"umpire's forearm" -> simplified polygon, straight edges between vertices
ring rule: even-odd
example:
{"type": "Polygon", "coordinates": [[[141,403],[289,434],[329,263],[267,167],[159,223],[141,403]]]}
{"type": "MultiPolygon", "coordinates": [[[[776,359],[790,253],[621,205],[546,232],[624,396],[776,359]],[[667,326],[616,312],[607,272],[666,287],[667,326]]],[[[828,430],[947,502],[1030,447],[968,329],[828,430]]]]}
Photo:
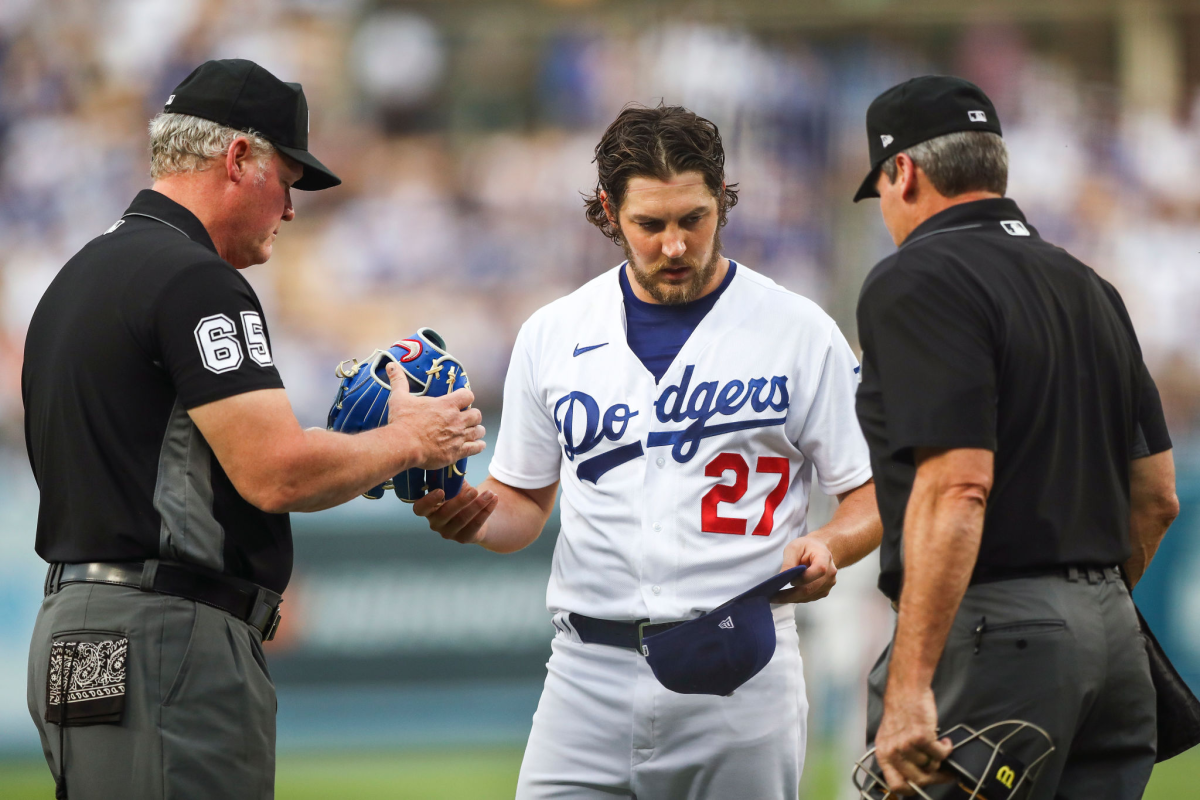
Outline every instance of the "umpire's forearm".
{"type": "Polygon", "coordinates": [[[934,454],[920,462],[907,509],[904,527],[904,583],[889,675],[889,692],[895,687],[902,692],[928,688],[976,562],[981,541],[987,495],[991,485],[991,452],[952,450],[934,454]]]}
{"type": "Polygon", "coordinates": [[[1158,548],[1168,528],[1178,515],[1180,508],[1175,486],[1175,471],[1172,451],[1168,451],[1130,461],[1130,496],[1131,506],[1130,533],[1131,555],[1123,567],[1131,589],[1140,580],[1158,548]]]}
{"type": "Polygon", "coordinates": [[[349,435],[313,428],[303,431],[303,440],[297,443],[291,462],[291,469],[278,480],[278,511],[309,512],[327,509],[349,501],[371,488],[418,464],[418,450],[411,441],[388,426],[380,429],[349,435]]]}

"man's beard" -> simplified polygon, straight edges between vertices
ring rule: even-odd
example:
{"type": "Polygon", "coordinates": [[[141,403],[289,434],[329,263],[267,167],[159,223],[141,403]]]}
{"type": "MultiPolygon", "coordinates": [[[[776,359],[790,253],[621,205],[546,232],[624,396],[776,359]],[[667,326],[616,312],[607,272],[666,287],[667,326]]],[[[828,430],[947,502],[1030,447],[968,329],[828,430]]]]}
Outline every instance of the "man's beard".
{"type": "Polygon", "coordinates": [[[720,258],[721,246],[719,233],[715,233],[711,253],[708,262],[701,266],[689,258],[673,259],[663,259],[648,269],[644,269],[637,263],[629,246],[622,236],[621,243],[635,280],[657,303],[665,305],[679,305],[688,303],[699,298],[715,273],[720,258]],[[667,284],[657,280],[657,276],[664,268],[690,267],[694,269],[691,280],[683,284],[667,284]]]}

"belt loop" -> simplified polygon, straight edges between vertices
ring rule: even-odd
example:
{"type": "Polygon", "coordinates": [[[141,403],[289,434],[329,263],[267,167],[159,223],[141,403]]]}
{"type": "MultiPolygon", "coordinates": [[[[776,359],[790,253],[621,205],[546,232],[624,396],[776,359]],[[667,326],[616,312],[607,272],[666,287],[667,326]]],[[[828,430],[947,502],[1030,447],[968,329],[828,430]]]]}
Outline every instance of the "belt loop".
{"type": "Polygon", "coordinates": [[[1086,568],[1087,576],[1087,582],[1094,585],[1103,581],[1103,570],[1098,570],[1094,567],[1090,566],[1086,568]]]}
{"type": "Polygon", "coordinates": [[[1068,581],[1073,582],[1078,582],[1080,575],[1079,569],[1075,566],[1069,566],[1067,569],[1067,577],[1068,581]]]}
{"type": "Polygon", "coordinates": [[[156,559],[148,559],[143,563],[139,589],[144,592],[149,592],[154,590],[155,581],[158,567],[160,562],[156,559]]]}
{"type": "Polygon", "coordinates": [[[58,591],[60,587],[60,582],[63,566],[61,562],[50,563],[44,585],[44,597],[48,597],[58,591]]]}

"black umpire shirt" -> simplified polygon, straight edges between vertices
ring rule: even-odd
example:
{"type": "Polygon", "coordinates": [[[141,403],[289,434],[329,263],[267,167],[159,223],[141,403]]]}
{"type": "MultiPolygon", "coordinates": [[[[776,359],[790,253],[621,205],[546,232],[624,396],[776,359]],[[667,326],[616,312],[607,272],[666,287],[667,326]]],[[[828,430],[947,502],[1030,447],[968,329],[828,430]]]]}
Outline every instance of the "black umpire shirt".
{"type": "Polygon", "coordinates": [[[1171,448],[1156,387],[1145,368],[1131,321],[1116,290],[1067,252],[1042,240],[1010,199],[990,199],[954,206],[925,221],[865,281],[856,311],[864,363],[856,408],[870,451],[883,527],[881,589],[894,600],[900,596],[903,522],[915,475],[913,448],[982,448],[995,452],[994,482],[987,506],[975,581],[1025,574],[1063,565],[1113,565],[1129,558],[1129,460],[1171,448]]]}
{"type": "Polygon", "coordinates": [[[293,560],[289,516],[262,512],[241,498],[188,414],[188,409],[252,390],[283,387],[273,360],[261,305],[249,283],[219,255],[201,222],[190,211],[155,191],[141,191],[119,222],[88,244],[62,268],[38,304],[26,337],[22,382],[28,455],[41,492],[36,552],[49,562],[135,561],[154,558],[195,564],[246,579],[281,593],[289,580],[293,560]]]}

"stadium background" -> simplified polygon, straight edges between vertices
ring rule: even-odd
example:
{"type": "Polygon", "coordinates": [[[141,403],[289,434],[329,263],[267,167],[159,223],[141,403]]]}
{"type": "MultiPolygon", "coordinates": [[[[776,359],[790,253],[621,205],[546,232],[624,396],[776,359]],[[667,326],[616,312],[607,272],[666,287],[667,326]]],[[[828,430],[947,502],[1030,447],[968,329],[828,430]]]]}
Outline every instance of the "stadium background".
{"type": "MultiPolygon", "coordinates": [[[[275,357],[303,424],[321,425],[335,384],[332,366],[427,324],[441,331],[469,367],[490,430],[498,428],[500,392],[513,336],[529,312],[621,260],[620,252],[584,222],[579,194],[595,179],[590,153],[604,126],[626,101],[682,103],[719,123],[742,199],[724,234],[727,253],[824,305],[854,342],[853,303],[865,272],[892,247],[873,204],[848,200],[866,168],[862,115],[875,93],[914,74],[949,71],[975,80],[995,98],[1012,156],[1010,192],[1045,236],[1087,260],[1122,291],[1161,391],[1175,441],[1184,509],[1137,597],[1181,671],[1200,685],[1200,527],[1200,2],[865,0],[646,2],[618,0],[451,0],[401,3],[329,0],[0,0],[0,797],[49,797],[52,791],[25,708],[25,656],[45,568],[31,551],[37,498],[24,452],[19,377],[25,326],[46,284],[74,250],[112,224],[138,189],[148,185],[145,126],[177,82],[206,57],[246,57],[305,87],[312,109],[312,149],[346,181],[338,190],[297,197],[297,220],[284,228],[272,262],[249,271],[271,322],[275,357]]],[[[295,518],[297,566],[269,663],[279,686],[279,797],[503,798],[510,795],[553,632],[542,602],[556,527],[519,555],[504,557],[444,543],[391,497],[295,518]]],[[[812,709],[807,798],[849,797],[848,767],[861,750],[864,675],[891,629],[891,613],[875,590],[872,560],[844,572],[834,597],[798,612],[812,709]]],[[[1159,768],[1151,797],[1193,796],[1200,760],[1194,753],[1159,768]]],[[[473,481],[486,473],[486,456],[471,463],[473,481]]]]}

